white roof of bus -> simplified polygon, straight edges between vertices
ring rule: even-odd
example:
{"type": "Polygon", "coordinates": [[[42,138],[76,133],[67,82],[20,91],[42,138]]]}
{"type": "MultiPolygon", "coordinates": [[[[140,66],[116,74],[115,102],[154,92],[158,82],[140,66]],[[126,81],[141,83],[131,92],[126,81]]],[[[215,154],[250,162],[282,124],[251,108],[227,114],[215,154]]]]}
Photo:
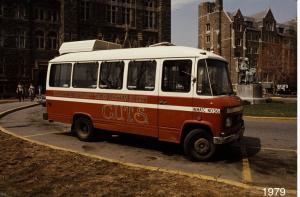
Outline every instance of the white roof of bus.
{"type": "Polygon", "coordinates": [[[226,61],[225,59],[220,56],[210,52],[200,49],[188,47],[178,46],[159,46],[155,47],[134,48],[126,49],[101,50],[96,51],[86,52],[71,53],[62,55],[50,60],[50,63],[67,62],[93,61],[99,61],[120,60],[143,59],[150,59],[173,58],[188,58],[194,57],[207,58],[211,58],[226,61]]]}

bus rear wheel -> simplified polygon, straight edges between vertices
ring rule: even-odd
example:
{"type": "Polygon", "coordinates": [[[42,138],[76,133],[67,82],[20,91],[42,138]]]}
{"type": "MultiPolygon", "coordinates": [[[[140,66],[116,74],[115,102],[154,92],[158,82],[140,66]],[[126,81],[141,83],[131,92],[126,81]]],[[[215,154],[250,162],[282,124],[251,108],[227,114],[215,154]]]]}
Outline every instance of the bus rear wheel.
{"type": "Polygon", "coordinates": [[[185,154],[190,160],[195,161],[207,161],[211,159],[214,155],[216,151],[216,146],[213,142],[212,136],[206,131],[201,129],[195,129],[188,133],[184,140],[184,150],[185,154]]]}
{"type": "Polygon", "coordinates": [[[88,118],[82,117],[80,117],[76,119],[74,123],[74,130],[78,138],[82,141],[90,141],[94,139],[95,133],[93,125],[90,119],[88,118]]]}

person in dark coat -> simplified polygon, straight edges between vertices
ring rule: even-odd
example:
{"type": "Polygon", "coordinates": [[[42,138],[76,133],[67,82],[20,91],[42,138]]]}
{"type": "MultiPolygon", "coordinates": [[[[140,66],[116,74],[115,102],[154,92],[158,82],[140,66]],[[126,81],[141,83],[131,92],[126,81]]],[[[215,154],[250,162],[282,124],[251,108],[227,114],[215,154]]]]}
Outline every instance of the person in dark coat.
{"type": "Polygon", "coordinates": [[[21,83],[19,81],[19,83],[16,90],[17,96],[19,100],[20,103],[23,99],[24,102],[24,89],[21,83]]]}

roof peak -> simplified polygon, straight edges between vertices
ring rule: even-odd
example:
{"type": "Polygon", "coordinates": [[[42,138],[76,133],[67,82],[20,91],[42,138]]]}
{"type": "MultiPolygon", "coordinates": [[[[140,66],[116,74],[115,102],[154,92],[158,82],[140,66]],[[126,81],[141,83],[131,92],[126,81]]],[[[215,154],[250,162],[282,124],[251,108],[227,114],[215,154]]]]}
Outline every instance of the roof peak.
{"type": "Polygon", "coordinates": [[[271,8],[267,8],[267,9],[261,11],[256,13],[256,14],[251,15],[250,17],[254,18],[256,20],[261,20],[266,17],[266,16],[269,12],[273,13],[272,12],[271,8]]]}

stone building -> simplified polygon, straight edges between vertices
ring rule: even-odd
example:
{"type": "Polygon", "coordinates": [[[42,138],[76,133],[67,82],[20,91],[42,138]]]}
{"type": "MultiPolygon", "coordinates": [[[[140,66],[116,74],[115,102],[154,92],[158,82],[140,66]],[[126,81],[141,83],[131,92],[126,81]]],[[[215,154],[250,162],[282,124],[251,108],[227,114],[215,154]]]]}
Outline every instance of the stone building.
{"type": "Polygon", "coordinates": [[[171,38],[171,0],[42,0],[0,0],[0,98],[3,97],[15,96],[16,85],[20,81],[25,84],[32,82],[36,85],[41,85],[45,88],[45,84],[47,65],[49,60],[58,55],[58,49],[62,42],[93,39],[98,39],[118,43],[125,47],[141,47],[156,43],[165,41],[170,42],[171,38]]]}
{"type": "Polygon", "coordinates": [[[212,51],[224,57],[228,60],[232,83],[237,85],[239,78],[238,67],[246,60],[251,68],[256,69],[256,80],[267,86],[269,84],[275,85],[280,84],[287,84],[291,89],[296,91],[297,81],[297,42],[296,21],[294,20],[281,24],[277,23],[270,9],[258,13],[252,16],[244,16],[239,9],[233,13],[226,12],[223,8],[223,0],[216,0],[213,2],[204,2],[199,5],[198,47],[204,49],[212,51]]]}

